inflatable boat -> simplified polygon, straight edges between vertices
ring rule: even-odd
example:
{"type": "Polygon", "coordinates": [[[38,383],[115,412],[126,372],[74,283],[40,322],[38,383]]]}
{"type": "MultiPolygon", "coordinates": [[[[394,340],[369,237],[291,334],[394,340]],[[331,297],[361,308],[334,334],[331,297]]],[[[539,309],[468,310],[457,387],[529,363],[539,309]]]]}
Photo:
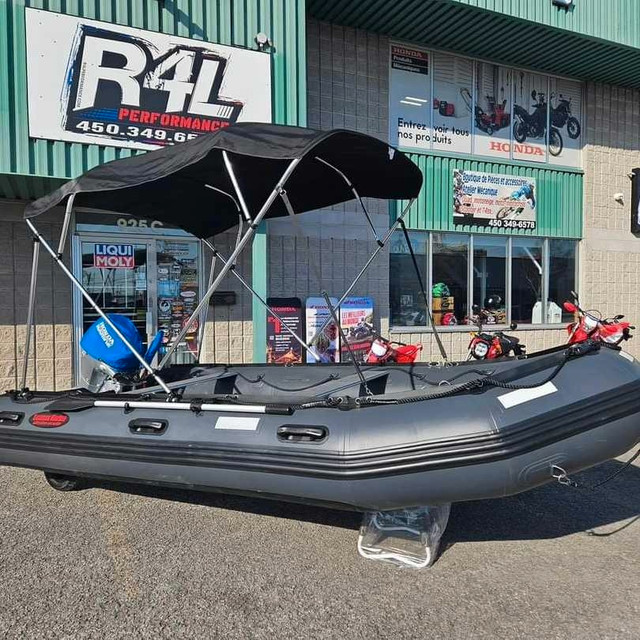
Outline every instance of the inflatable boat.
{"type": "MultiPolygon", "coordinates": [[[[233,265],[263,219],[299,214],[356,199],[369,219],[362,197],[403,200],[405,208],[383,238],[370,226],[379,246],[336,306],[326,294],[330,320],[337,322],[336,309],[403,221],[422,185],[422,176],[410,159],[377,139],[347,131],[322,132],[274,125],[239,124],[193,141],[100,166],[27,207],[25,215],[35,243],[22,385],[0,397],[0,464],[41,469],[54,488],[75,489],[87,478],[109,479],[260,496],[360,510],[383,510],[503,496],[525,491],[622,454],[640,441],[640,365],[624,351],[591,341],[520,357],[478,362],[370,366],[354,363],[293,365],[169,364],[172,350],[188,328],[160,355],[157,337],[144,353],[141,340],[124,321],[103,312],[63,262],[64,245],[74,204],[174,223],[210,244],[219,266],[191,319],[204,321],[209,300],[227,273],[237,278],[265,304],[233,265]],[[94,375],[82,388],[51,392],[28,389],[25,385],[41,245],[101,317],[83,339],[82,347],[96,360],[94,375]],[[66,201],[65,218],[57,249],[37,230],[33,218],[66,201]],[[245,228],[228,258],[220,255],[212,238],[239,223],[245,228]]],[[[317,345],[295,338],[319,361],[317,345]]]]}

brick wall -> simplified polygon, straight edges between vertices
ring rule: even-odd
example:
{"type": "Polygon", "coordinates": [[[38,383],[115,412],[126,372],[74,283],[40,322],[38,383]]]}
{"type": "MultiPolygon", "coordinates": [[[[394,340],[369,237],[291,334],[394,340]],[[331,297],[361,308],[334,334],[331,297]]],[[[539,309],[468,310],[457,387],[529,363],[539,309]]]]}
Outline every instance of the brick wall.
{"type": "MultiPolygon", "coordinates": [[[[0,200],[0,301],[0,389],[17,388],[22,371],[32,256],[32,241],[22,217],[23,205],[0,200]]],[[[38,273],[38,284],[35,314],[35,335],[31,344],[27,386],[47,390],[62,389],[72,387],[72,325],[71,284],[54,264],[45,250],[41,248],[38,273]]],[[[59,216],[50,215],[38,222],[38,227],[46,239],[59,238],[61,227],[59,216]]]]}
{"type": "MultiPolygon", "coordinates": [[[[621,313],[640,328],[640,239],[630,232],[631,182],[627,174],[633,169],[640,166],[640,129],[637,125],[640,118],[640,91],[607,85],[590,83],[586,87],[586,145],[584,150],[585,184],[585,237],[581,244],[580,277],[580,294],[583,306],[599,309],[606,317],[621,313]],[[613,199],[615,193],[624,193],[624,204],[620,204],[613,199]]],[[[637,338],[625,344],[625,349],[640,358],[640,333],[637,338]]]]}

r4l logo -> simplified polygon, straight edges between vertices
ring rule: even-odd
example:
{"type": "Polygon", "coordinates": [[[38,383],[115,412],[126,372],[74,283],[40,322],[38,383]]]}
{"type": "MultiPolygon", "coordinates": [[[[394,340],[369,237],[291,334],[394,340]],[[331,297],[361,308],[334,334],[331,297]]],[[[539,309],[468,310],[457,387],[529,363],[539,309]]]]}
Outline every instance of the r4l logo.
{"type": "Polygon", "coordinates": [[[154,57],[155,48],[145,40],[86,26],[82,30],[80,45],[72,67],[72,87],[69,106],[71,111],[118,108],[122,105],[167,113],[186,114],[235,122],[244,106],[240,101],[220,100],[219,93],[227,63],[227,59],[202,48],[178,46],[154,57]]]}

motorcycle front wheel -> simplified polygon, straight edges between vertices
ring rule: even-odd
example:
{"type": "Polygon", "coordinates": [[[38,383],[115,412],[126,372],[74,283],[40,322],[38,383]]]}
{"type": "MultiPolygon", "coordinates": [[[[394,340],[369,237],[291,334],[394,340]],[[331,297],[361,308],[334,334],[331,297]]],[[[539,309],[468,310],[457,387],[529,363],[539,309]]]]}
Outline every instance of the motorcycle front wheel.
{"type": "Polygon", "coordinates": [[[579,121],[573,116],[568,119],[567,124],[567,133],[571,139],[577,139],[580,135],[581,131],[581,127],[579,121]]]}
{"type": "Polygon", "coordinates": [[[559,156],[563,149],[563,142],[562,137],[560,133],[556,128],[552,128],[550,132],[549,141],[549,153],[553,156],[559,156]]]}
{"type": "Polygon", "coordinates": [[[512,208],[510,207],[503,207],[496,213],[496,217],[499,221],[500,220],[504,219],[512,210],[512,208]]]}
{"type": "Polygon", "coordinates": [[[527,128],[522,120],[519,119],[514,122],[513,129],[513,133],[515,140],[519,143],[524,143],[527,137],[527,128]]]}

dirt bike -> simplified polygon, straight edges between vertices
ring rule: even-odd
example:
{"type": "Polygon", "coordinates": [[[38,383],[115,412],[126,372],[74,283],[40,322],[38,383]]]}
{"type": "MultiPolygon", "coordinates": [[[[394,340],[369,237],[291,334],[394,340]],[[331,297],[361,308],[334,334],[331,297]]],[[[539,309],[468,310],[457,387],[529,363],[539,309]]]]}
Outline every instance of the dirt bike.
{"type": "MultiPolygon", "coordinates": [[[[580,136],[581,128],[579,121],[572,115],[571,106],[571,98],[567,99],[562,94],[558,94],[557,107],[551,107],[551,124],[556,127],[561,128],[566,125],[567,133],[571,139],[576,139],[580,136]]],[[[552,92],[551,99],[553,100],[555,96],[552,92]]]]}
{"type": "MultiPolygon", "coordinates": [[[[530,94],[534,101],[533,108],[533,112],[529,113],[522,105],[514,105],[514,115],[513,134],[517,143],[524,143],[527,138],[545,138],[547,127],[547,106],[544,93],[537,93],[534,89],[530,94]]],[[[557,127],[551,126],[549,136],[549,153],[554,156],[560,155],[563,149],[563,142],[562,137],[557,127]]]]}
{"type": "Polygon", "coordinates": [[[583,310],[580,306],[577,294],[573,290],[571,294],[575,302],[564,301],[563,308],[568,312],[578,315],[574,322],[567,325],[567,331],[569,335],[568,343],[573,344],[582,342],[588,339],[596,339],[612,345],[618,345],[622,342],[632,338],[631,330],[636,328],[628,322],[620,322],[625,317],[621,314],[613,317],[603,319],[601,313],[597,310],[583,310]]]}
{"type": "MultiPolygon", "coordinates": [[[[467,322],[478,325],[478,331],[471,333],[471,339],[468,348],[467,360],[476,359],[476,360],[493,359],[512,356],[514,357],[526,355],[526,347],[520,343],[519,339],[515,337],[507,335],[501,331],[496,331],[492,333],[482,332],[483,323],[488,321],[489,312],[474,305],[473,310],[475,314],[467,318],[467,322]]],[[[511,330],[517,329],[517,324],[513,322],[510,326],[511,330]]]]}
{"type": "Polygon", "coordinates": [[[367,364],[379,364],[398,363],[409,364],[414,362],[423,348],[423,344],[409,345],[400,342],[387,340],[381,336],[376,336],[372,344],[365,360],[367,364]]]}

